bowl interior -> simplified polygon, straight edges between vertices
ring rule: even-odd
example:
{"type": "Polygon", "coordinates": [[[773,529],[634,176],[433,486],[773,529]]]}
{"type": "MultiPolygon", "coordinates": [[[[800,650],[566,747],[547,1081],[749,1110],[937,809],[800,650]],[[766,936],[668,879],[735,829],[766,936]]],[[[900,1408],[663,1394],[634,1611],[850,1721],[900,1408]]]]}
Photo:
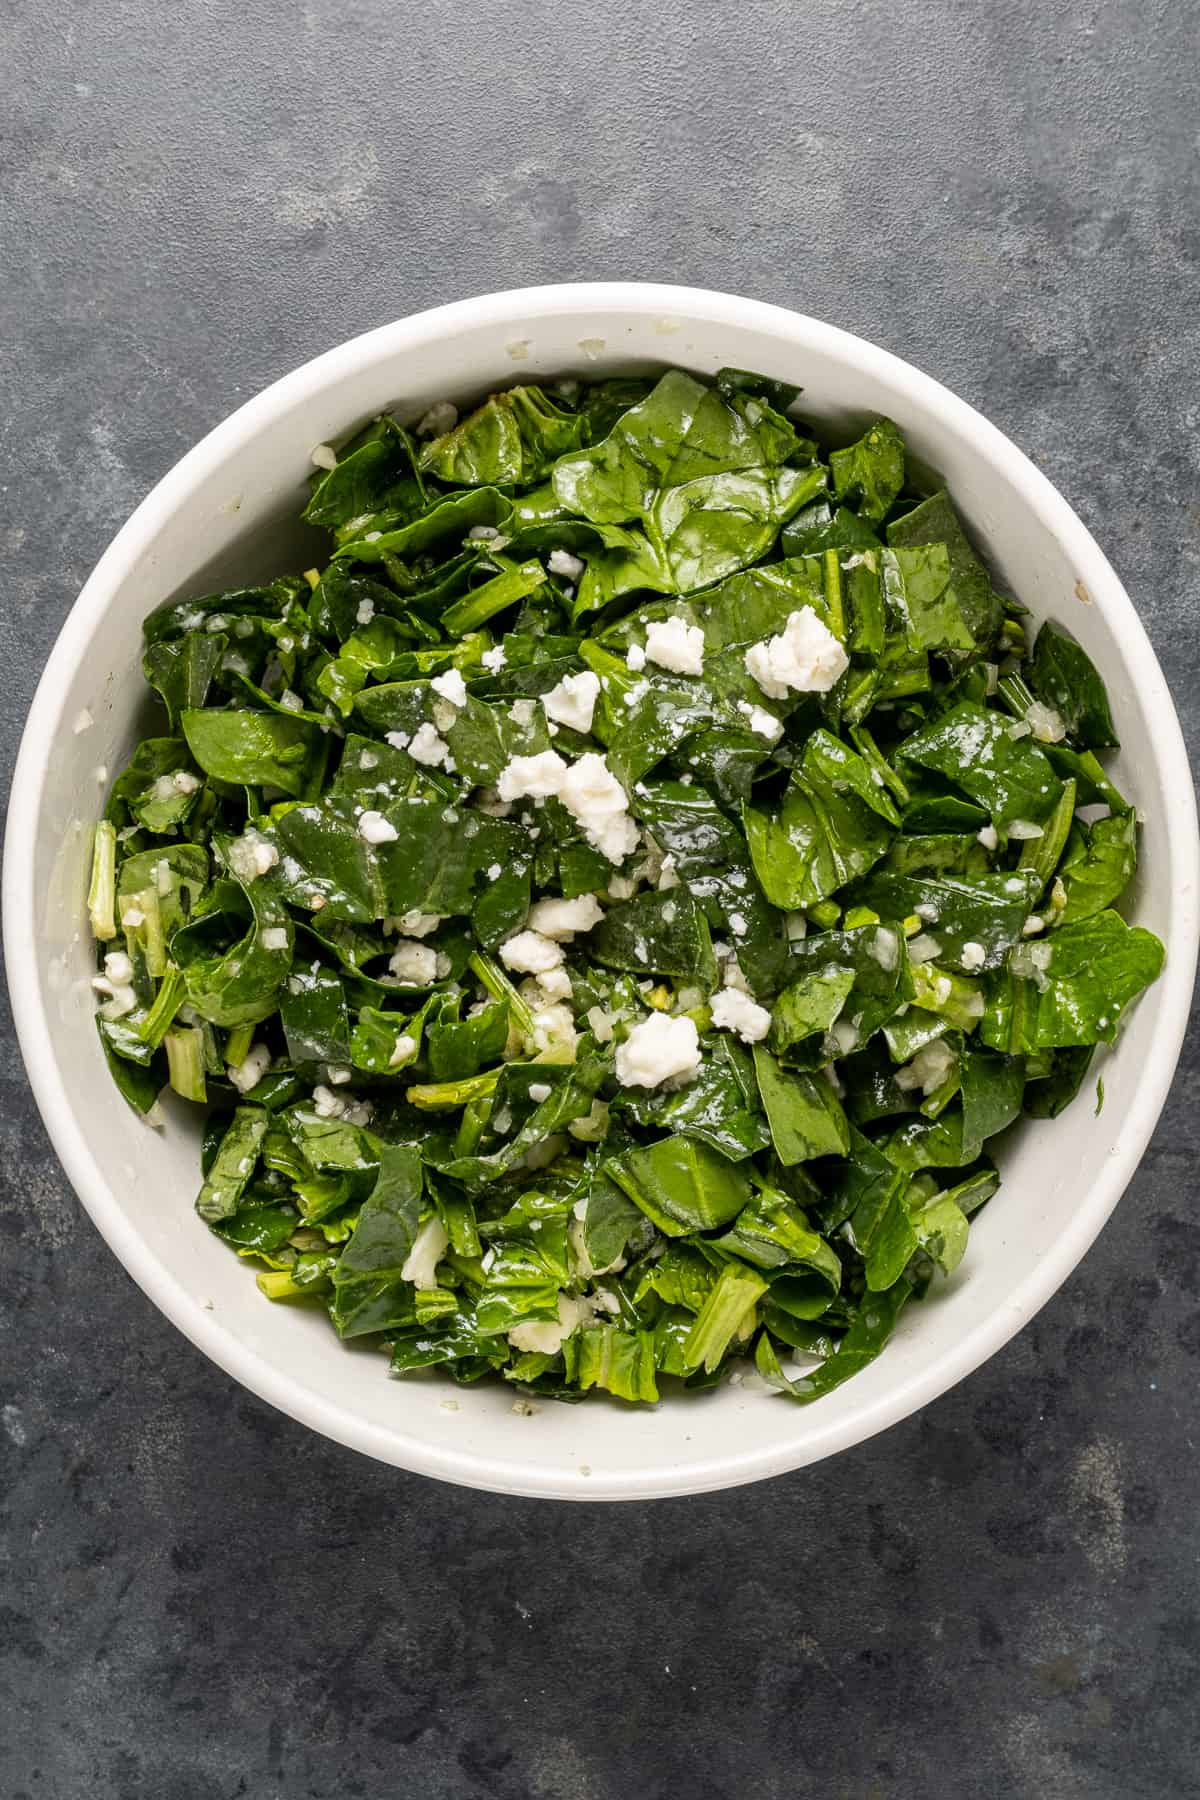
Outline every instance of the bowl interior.
{"type": "Polygon", "coordinates": [[[904,364],[834,330],[776,309],[680,289],[552,289],[447,307],[346,344],[252,401],[168,475],[107,553],[65,629],[36,702],[15,783],[6,872],[6,934],[18,1022],[37,1097],[69,1174],[117,1253],[155,1300],[215,1360],[283,1409],[365,1452],[443,1478],[517,1492],[598,1499],[698,1491],[782,1471],[846,1446],[915,1409],[989,1355],[1038,1307],[1084,1252],[1126,1183],[1159,1111],[1179,1048],[1194,963],[1197,836],[1186,759],[1166,687],[1123,589],[1074,515],[1024,458],[970,410],[904,364]],[[187,1108],[170,1106],[166,1130],[148,1130],[115,1097],[94,1033],[88,981],[94,965],[84,914],[92,825],[106,780],[134,747],[143,715],[139,622],[162,599],[307,566],[314,541],[297,523],[312,448],[388,405],[413,418],[439,398],[470,399],[491,386],[571,372],[595,375],[673,363],[707,375],[729,363],[802,384],[804,412],[839,433],[883,412],[898,420],[919,463],[942,478],[1004,582],[1038,619],[1053,615],[1080,639],[1106,678],[1122,743],[1114,778],[1144,812],[1143,869],[1130,914],[1168,941],[1168,973],[1134,1013],[1117,1053],[1104,1059],[1105,1110],[1096,1120],[1093,1081],[1061,1119],[1010,1133],[1000,1193],[974,1222],[965,1264],[935,1298],[910,1309],[884,1357],[833,1395],[809,1408],[733,1386],[641,1411],[599,1401],[517,1416],[502,1385],[461,1390],[438,1378],[391,1381],[379,1352],[340,1346],[323,1317],[263,1301],[248,1270],[194,1218],[198,1133],[187,1108]]]}

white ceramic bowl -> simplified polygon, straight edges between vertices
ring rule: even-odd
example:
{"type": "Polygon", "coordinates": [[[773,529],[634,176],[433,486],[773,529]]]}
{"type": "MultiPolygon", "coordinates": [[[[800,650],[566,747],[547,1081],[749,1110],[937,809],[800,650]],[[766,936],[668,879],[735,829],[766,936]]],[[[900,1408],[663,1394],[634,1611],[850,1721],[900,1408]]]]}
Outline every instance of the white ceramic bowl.
{"type": "Polygon", "coordinates": [[[1035,1313],[1083,1256],[1130,1179],[1165,1101],[1185,1027],[1196,959],[1198,842],[1189,764],[1169,692],[1133,606],[1098,546],[1057,491],[1004,436],[946,389],[880,349],[812,319],[740,298],[673,287],[609,284],[534,289],[464,301],[385,326],[315,359],[240,408],[166,475],[112,542],[67,620],[36,695],[15,772],[4,875],[5,940],[16,1023],[34,1091],[58,1156],[101,1232],[146,1293],[197,1346],[239,1381],[298,1420],[373,1457],[438,1478],[511,1493],[581,1499],[643,1498],[718,1489],[792,1469],[852,1445],[913,1412],[978,1366],[1035,1313]],[[196,1220],[197,1131],[181,1107],[156,1134],[116,1098],[92,1024],[88,978],[95,965],[84,916],[91,824],[101,800],[101,768],[117,771],[141,734],[140,620],[158,601],[305,565],[298,514],[311,449],[391,404],[413,418],[442,396],[468,400],[493,386],[567,372],[631,372],[670,362],[707,374],[732,364],[802,384],[806,411],[848,432],[880,412],[899,421],[915,459],[944,478],[979,542],[1035,617],[1055,616],[1081,640],[1107,681],[1123,746],[1114,774],[1144,813],[1143,870],[1131,914],[1166,940],[1168,964],[1105,1065],[1106,1107],[1094,1118],[1091,1084],[1059,1121],[1023,1127],[1006,1148],[1001,1192],[975,1221],[965,1264],[937,1299],[909,1309],[887,1353],[855,1379],[811,1408],[729,1386],[641,1411],[598,1400],[516,1416],[502,1384],[460,1390],[441,1380],[390,1381],[382,1355],[341,1347],[322,1316],[264,1302],[246,1266],[196,1220]]]}

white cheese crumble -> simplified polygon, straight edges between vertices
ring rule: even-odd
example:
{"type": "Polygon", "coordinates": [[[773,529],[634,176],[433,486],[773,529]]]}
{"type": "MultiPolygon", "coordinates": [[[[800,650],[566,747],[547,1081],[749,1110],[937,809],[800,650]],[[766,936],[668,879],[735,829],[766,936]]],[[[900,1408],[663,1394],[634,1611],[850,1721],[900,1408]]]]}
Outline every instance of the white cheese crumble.
{"type": "Polygon", "coordinates": [[[503,645],[498,645],[483,652],[481,658],[482,665],[491,673],[496,673],[506,665],[507,661],[506,651],[503,645]]]}
{"type": "Polygon", "coordinates": [[[159,802],[168,802],[176,797],[189,795],[197,791],[201,785],[199,778],[187,771],[181,770],[158,777],[153,784],[152,791],[154,799],[159,802]]]}
{"type": "Polygon", "coordinates": [[[407,745],[408,753],[418,762],[427,767],[443,767],[452,772],[454,765],[448,746],[432,724],[425,722],[419,728],[407,745]]]}
{"type": "Polygon", "coordinates": [[[647,625],[645,655],[648,660],[671,672],[698,675],[702,673],[704,656],[704,636],[701,628],[690,624],[680,615],[673,615],[664,621],[654,621],[647,625]]]}
{"type": "Polygon", "coordinates": [[[440,1219],[435,1216],[426,1221],[419,1229],[401,1269],[401,1279],[412,1282],[419,1290],[437,1287],[436,1268],[449,1243],[448,1234],[440,1219]]]}
{"type": "Polygon", "coordinates": [[[1008,831],[1009,838],[1016,841],[1023,841],[1041,838],[1044,834],[1042,826],[1030,821],[1015,819],[1009,824],[1008,831]]]}
{"type": "Polygon", "coordinates": [[[530,1084],[528,1091],[529,1098],[536,1104],[540,1104],[549,1099],[552,1091],[549,1084],[539,1082],[530,1084]]]}
{"type": "Polygon", "coordinates": [[[595,706],[600,694],[600,682],[598,676],[589,670],[565,675],[555,687],[541,697],[541,704],[548,718],[584,734],[591,730],[595,706]]]}
{"type": "Polygon", "coordinates": [[[641,645],[633,644],[628,648],[625,659],[628,668],[631,672],[639,673],[644,669],[646,660],[646,651],[641,645]]]}
{"type": "Polygon", "coordinates": [[[834,686],[849,665],[845,649],[809,605],[790,614],[783,632],[750,647],[744,657],[745,667],[769,699],[785,699],[789,692],[827,692],[834,686]]]}
{"type": "Polygon", "coordinates": [[[537,974],[548,971],[562,964],[564,955],[561,945],[536,930],[525,929],[500,946],[499,955],[506,968],[520,973],[537,974]]]}
{"type": "Polygon", "coordinates": [[[998,847],[998,834],[994,825],[989,823],[980,829],[976,834],[977,841],[990,852],[994,852],[998,847]]]}
{"type": "Polygon", "coordinates": [[[227,1071],[230,1082],[242,1094],[248,1094],[267,1073],[272,1063],[271,1053],[266,1045],[254,1042],[239,1066],[229,1066],[227,1071]]]}
{"type": "Polygon", "coordinates": [[[279,862],[279,852],[258,832],[251,830],[231,839],[225,851],[225,860],[239,882],[254,882],[279,862]]]}
{"type": "Polygon", "coordinates": [[[389,971],[399,980],[409,985],[428,986],[440,977],[441,965],[449,963],[432,947],[411,938],[400,939],[389,961],[389,971]]]}
{"type": "Polygon", "coordinates": [[[398,1036],[389,1059],[389,1067],[395,1069],[415,1056],[418,1046],[415,1038],[409,1034],[405,1033],[398,1036]]]}
{"type": "Polygon", "coordinates": [[[963,943],[960,954],[960,960],[965,971],[975,972],[983,968],[986,958],[986,950],[982,944],[974,940],[970,940],[963,943]]]}
{"type": "Polygon", "coordinates": [[[261,943],[266,950],[275,952],[286,951],[288,947],[288,934],[285,927],[270,927],[263,930],[261,937],[261,943]]]}
{"type": "Polygon", "coordinates": [[[468,694],[461,671],[455,667],[432,678],[430,685],[433,691],[458,708],[467,705],[468,694]]]}
{"type": "Polygon", "coordinates": [[[433,404],[417,423],[416,431],[419,436],[428,437],[442,436],[454,428],[458,420],[458,412],[456,406],[447,400],[442,400],[433,404]]]}
{"type": "Polygon", "coordinates": [[[627,1039],[616,1048],[616,1077],[623,1086],[657,1087],[669,1080],[691,1077],[699,1069],[701,1058],[697,1028],[690,1018],[654,1013],[633,1027],[627,1039]]]}
{"type": "Polygon", "coordinates": [[[711,1004],[712,1023],[719,1029],[733,1030],[745,1043],[754,1043],[766,1038],[770,1025],[771,1013],[737,988],[726,987],[714,995],[711,1004]]]}
{"type": "Polygon", "coordinates": [[[559,798],[582,828],[589,842],[612,863],[619,863],[636,848],[639,840],[638,826],[629,816],[627,795],[601,755],[588,752],[568,768],[561,786],[559,798]]]}
{"type": "Polygon", "coordinates": [[[314,446],[310,452],[310,458],[313,465],[323,470],[330,471],[337,467],[337,454],[333,447],[325,443],[321,443],[314,446]]]}
{"type": "Polygon", "coordinates": [[[444,921],[445,915],[426,913],[418,909],[412,909],[402,915],[392,915],[383,920],[383,929],[385,934],[397,933],[415,938],[422,939],[432,934],[444,921]]]}
{"type": "Polygon", "coordinates": [[[604,913],[592,894],[586,894],[570,899],[546,898],[536,902],[529,913],[527,924],[529,928],[547,938],[558,941],[570,941],[576,933],[589,931],[603,919],[604,913]]]}
{"type": "Polygon", "coordinates": [[[776,742],[783,733],[783,725],[776,717],[764,708],[752,704],[744,700],[738,700],[738,709],[746,718],[749,729],[771,742],[776,742]]]}
{"type": "Polygon", "coordinates": [[[908,953],[910,962],[917,964],[934,960],[940,953],[941,946],[934,937],[926,933],[921,933],[908,941],[908,953]]]}
{"type": "Polygon", "coordinates": [[[397,841],[398,833],[395,827],[377,810],[367,810],[360,815],[357,825],[357,833],[365,843],[376,845],[397,841]]]}
{"type": "Polygon", "coordinates": [[[538,1005],[570,998],[573,990],[570,976],[565,967],[556,967],[549,970],[538,972],[536,979],[538,1005]]]}
{"type": "Polygon", "coordinates": [[[899,950],[899,941],[896,933],[889,928],[879,927],[876,931],[868,952],[884,971],[889,972],[896,968],[899,950]]]}
{"type": "Polygon", "coordinates": [[[946,1080],[957,1061],[955,1053],[943,1039],[937,1038],[921,1048],[907,1064],[897,1070],[894,1077],[897,1087],[904,1091],[922,1090],[927,1096],[937,1090],[946,1080]]]}
{"type": "Polygon", "coordinates": [[[530,756],[513,757],[499,775],[496,790],[502,802],[510,803],[524,797],[547,798],[560,792],[567,770],[566,762],[557,752],[550,750],[530,756]]]}
{"type": "Polygon", "coordinates": [[[586,565],[582,559],[565,549],[557,548],[550,552],[547,562],[549,573],[559,575],[572,582],[577,582],[584,571],[586,565]]]}

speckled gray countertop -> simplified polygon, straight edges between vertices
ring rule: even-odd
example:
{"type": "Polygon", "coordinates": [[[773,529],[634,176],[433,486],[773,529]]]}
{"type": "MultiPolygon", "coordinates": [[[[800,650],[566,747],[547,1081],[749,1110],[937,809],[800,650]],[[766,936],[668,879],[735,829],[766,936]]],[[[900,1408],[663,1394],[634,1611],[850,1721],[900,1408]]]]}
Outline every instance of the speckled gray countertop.
{"type": "MultiPolygon", "coordinates": [[[[928,1800],[1172,1800],[1200,1789],[1200,1537],[1195,1516],[1200,1239],[1195,1207],[1197,1057],[1193,1046],[1144,1165],[1099,1245],[1036,1322],[984,1369],[922,1414],[839,1460],[729,1496],[610,1509],[500,1500],[405,1477],[316,1438],[239,1390],[164,1323],[102,1244],[59,1173],[11,1045],[0,1078],[1,1795],[7,1800],[391,1800],[928,1800]]],[[[191,6],[6,0],[0,33],[0,725],[7,773],[38,672],[79,585],[124,516],[183,450],[254,390],[326,346],[391,317],[470,292],[570,278],[637,277],[716,286],[795,306],[876,339],[952,385],[1031,452],[1092,526],[1139,603],[1193,739],[1200,728],[1200,391],[1196,7],[1159,0],[1081,0],[1069,8],[944,0],[616,4],[571,8],[530,0],[405,8],[379,0],[196,0],[191,6]]]]}

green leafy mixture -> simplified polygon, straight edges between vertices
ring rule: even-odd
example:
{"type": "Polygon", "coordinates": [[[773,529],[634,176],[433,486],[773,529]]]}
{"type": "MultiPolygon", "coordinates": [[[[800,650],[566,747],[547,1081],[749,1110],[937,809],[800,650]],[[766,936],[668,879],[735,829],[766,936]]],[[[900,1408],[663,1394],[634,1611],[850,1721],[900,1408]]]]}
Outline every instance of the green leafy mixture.
{"type": "Polygon", "coordinates": [[[904,441],[887,419],[831,454],[792,423],[793,389],[734,370],[707,384],[673,370],[661,376],[498,392],[463,419],[437,406],[414,433],[382,416],[338,449],[320,445],[306,519],[332,537],[329,562],[305,575],[161,606],[146,620],[145,672],[166,716],[115,783],[97,837],[89,911],[101,949],[99,1036],[125,1099],[151,1116],[163,1085],[208,1109],[197,1211],[211,1229],[256,1266],[265,1296],[323,1307],[341,1337],[376,1336],[398,1373],[441,1364],[460,1382],[498,1374],[528,1394],[656,1401],[663,1378],[705,1388],[751,1357],[770,1388],[804,1403],[829,1392],[882,1350],[902,1308],[961,1261],[971,1217],[997,1190],[989,1142],[1022,1115],[1057,1115],[1163,961],[1160,943],[1114,910],[1136,867],[1137,820],[1097,757],[1117,742],[1102,681],[1080,646],[1051,622],[1030,640],[1021,608],[997,593],[944,492],[921,498],[906,483],[904,441]]]}

